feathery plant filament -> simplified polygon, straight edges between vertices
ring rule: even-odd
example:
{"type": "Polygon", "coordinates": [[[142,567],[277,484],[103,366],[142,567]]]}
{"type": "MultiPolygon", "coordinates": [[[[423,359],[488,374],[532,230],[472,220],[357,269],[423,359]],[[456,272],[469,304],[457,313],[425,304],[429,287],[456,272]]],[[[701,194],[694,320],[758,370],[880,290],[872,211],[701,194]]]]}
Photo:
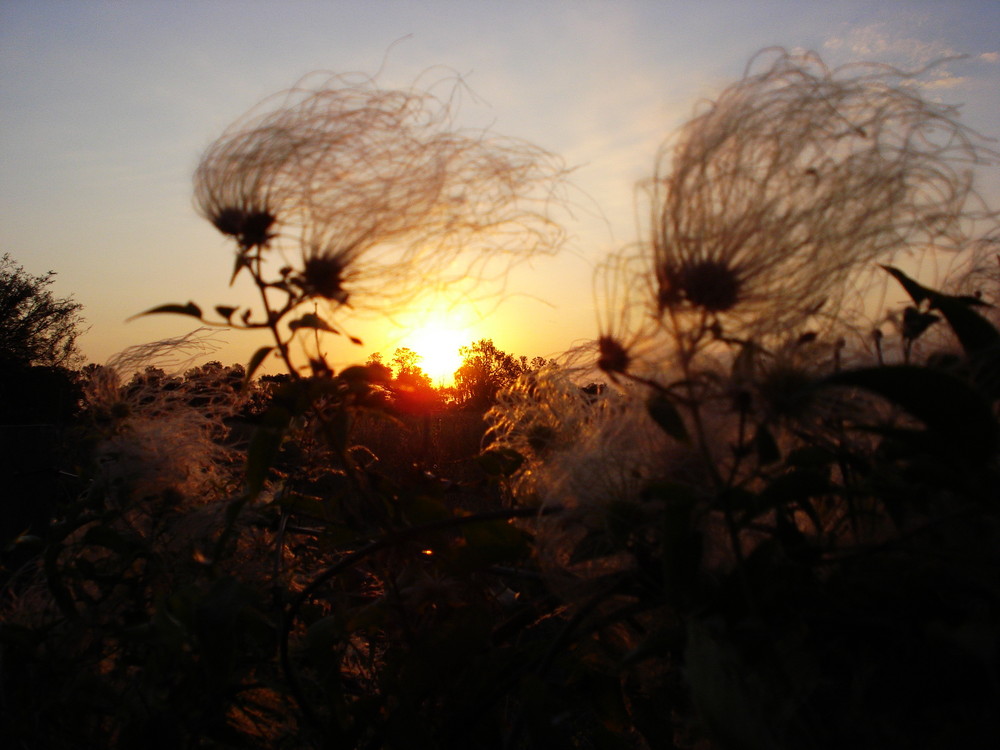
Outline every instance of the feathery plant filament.
{"type": "Polygon", "coordinates": [[[431,288],[464,278],[445,273],[463,264],[469,274],[557,249],[563,231],[546,213],[557,202],[564,169],[552,155],[528,144],[478,131],[453,131],[451,106],[426,92],[380,89],[373,81],[359,77],[337,76],[314,83],[311,79],[270,100],[235,123],[204,153],[195,175],[195,202],[201,214],[238,245],[234,279],[245,269],[253,278],[263,304],[264,321],[253,321],[249,309],[234,321],[235,309],[225,307],[227,325],[269,328],[289,372],[297,373],[289,346],[298,328],[339,333],[332,320],[346,309],[387,314],[431,288]],[[294,320],[286,320],[304,301],[317,301],[323,310],[294,320]],[[267,271],[274,257],[285,259],[278,277],[267,278],[267,271]]]}

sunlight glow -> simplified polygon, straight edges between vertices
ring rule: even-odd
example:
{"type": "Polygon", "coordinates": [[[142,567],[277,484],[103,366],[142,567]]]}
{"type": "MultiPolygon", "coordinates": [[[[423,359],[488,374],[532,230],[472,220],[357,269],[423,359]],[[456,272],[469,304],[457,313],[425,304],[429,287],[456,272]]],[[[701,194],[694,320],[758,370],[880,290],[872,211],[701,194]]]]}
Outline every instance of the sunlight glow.
{"type": "Polygon", "coordinates": [[[471,343],[468,334],[459,329],[450,327],[444,322],[430,321],[408,335],[406,345],[422,356],[419,365],[430,378],[436,386],[447,386],[453,384],[453,375],[461,364],[462,360],[458,349],[471,343]]]}

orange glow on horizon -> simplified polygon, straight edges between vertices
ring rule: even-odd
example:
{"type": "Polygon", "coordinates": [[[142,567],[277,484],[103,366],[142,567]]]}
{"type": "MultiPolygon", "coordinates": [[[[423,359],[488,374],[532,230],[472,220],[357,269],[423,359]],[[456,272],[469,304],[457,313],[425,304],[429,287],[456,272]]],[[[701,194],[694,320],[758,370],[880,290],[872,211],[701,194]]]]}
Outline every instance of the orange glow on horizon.
{"type": "Polygon", "coordinates": [[[463,361],[458,349],[471,343],[470,334],[460,329],[448,327],[445,323],[429,322],[414,330],[406,339],[404,344],[420,355],[419,367],[431,378],[435,386],[449,386],[453,384],[454,374],[463,361]]]}

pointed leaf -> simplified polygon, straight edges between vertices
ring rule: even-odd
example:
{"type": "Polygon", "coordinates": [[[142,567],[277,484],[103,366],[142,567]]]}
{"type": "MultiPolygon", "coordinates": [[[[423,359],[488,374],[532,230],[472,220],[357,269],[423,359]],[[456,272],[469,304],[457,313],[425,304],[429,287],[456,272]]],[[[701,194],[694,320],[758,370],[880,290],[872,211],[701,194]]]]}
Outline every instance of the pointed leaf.
{"type": "Polygon", "coordinates": [[[270,470],[278,454],[292,416],[291,412],[279,405],[273,404],[264,415],[262,422],[253,433],[248,447],[245,474],[248,499],[253,499],[260,493],[270,470]]]}
{"type": "Polygon", "coordinates": [[[940,310],[947,320],[966,353],[971,356],[991,349],[995,351],[1000,347],[1000,332],[986,319],[958,298],[942,296],[936,299],[933,306],[940,310]]]}
{"type": "Polygon", "coordinates": [[[302,328],[321,330],[333,333],[339,333],[315,313],[307,313],[295,320],[289,322],[288,326],[290,330],[295,331],[302,328]]]}
{"type": "Polygon", "coordinates": [[[781,454],[779,447],[772,433],[768,430],[766,426],[760,425],[753,439],[753,444],[758,457],[759,465],[764,466],[772,464],[780,460],[781,454]]]}
{"type": "Polygon", "coordinates": [[[689,438],[684,421],[680,413],[670,399],[663,394],[657,393],[652,396],[647,403],[648,412],[655,422],[669,435],[682,442],[687,442],[689,438]]]}
{"type": "Polygon", "coordinates": [[[825,384],[860,387],[878,394],[901,407],[924,423],[932,435],[951,450],[964,452],[969,458],[984,460],[993,455],[997,445],[997,424],[987,399],[970,384],[948,371],[910,365],[896,365],[845,371],[833,375],[826,379],[825,384]]]}
{"type": "Polygon", "coordinates": [[[237,309],[236,307],[219,305],[215,307],[215,311],[222,317],[226,318],[227,321],[231,320],[237,309]]]}
{"type": "Polygon", "coordinates": [[[246,369],[245,382],[249,383],[252,379],[256,371],[270,353],[274,350],[275,346],[265,346],[258,349],[251,358],[246,369]]]}
{"type": "Polygon", "coordinates": [[[525,461],[524,456],[514,450],[506,448],[485,450],[477,459],[481,468],[489,475],[495,477],[510,476],[516,472],[525,461]]]}
{"type": "Polygon", "coordinates": [[[175,304],[167,304],[152,308],[130,318],[130,320],[139,317],[147,315],[164,313],[186,315],[201,319],[202,317],[202,312],[199,306],[192,302],[190,302],[185,305],[175,304]]]}
{"type": "Polygon", "coordinates": [[[919,306],[924,300],[933,298],[937,293],[928,289],[912,279],[903,272],[893,266],[881,265],[883,269],[895,278],[909,295],[915,304],[919,306]]]}
{"type": "Polygon", "coordinates": [[[232,285],[242,269],[251,267],[248,259],[243,252],[237,254],[232,275],[229,284],[232,285]]]}
{"type": "Polygon", "coordinates": [[[973,307],[988,307],[989,305],[976,297],[947,295],[924,287],[896,268],[889,266],[881,266],[899,282],[918,306],[927,299],[931,308],[940,310],[957,336],[967,354],[971,355],[989,348],[1000,346],[1000,332],[987,320],[976,312],[973,307]]]}

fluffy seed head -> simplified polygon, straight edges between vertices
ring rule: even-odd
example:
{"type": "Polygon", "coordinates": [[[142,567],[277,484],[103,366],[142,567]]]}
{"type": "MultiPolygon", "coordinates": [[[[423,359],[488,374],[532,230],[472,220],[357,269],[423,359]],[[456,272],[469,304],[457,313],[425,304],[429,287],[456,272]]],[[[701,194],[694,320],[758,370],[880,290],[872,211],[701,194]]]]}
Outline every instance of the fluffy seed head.
{"type": "Polygon", "coordinates": [[[599,369],[608,374],[623,373],[627,372],[631,361],[628,351],[622,343],[610,336],[605,335],[598,338],[598,358],[597,365],[599,369]]]}
{"type": "Polygon", "coordinates": [[[195,176],[195,199],[200,212],[225,234],[234,237],[243,251],[272,246],[286,256],[299,254],[297,277],[304,294],[341,303],[350,295],[353,307],[385,311],[386,303],[403,303],[432,285],[497,273],[494,267],[555,249],[562,241],[562,230],[546,213],[555,204],[565,170],[553,156],[531,145],[479,131],[455,131],[450,104],[423,90],[383,90],[371,80],[353,75],[320,79],[307,79],[239,120],[204,154],[195,176]]]}
{"type": "Polygon", "coordinates": [[[710,259],[681,264],[678,268],[667,265],[656,268],[659,285],[659,305],[661,309],[673,306],[683,301],[712,313],[720,313],[732,309],[740,300],[739,296],[741,284],[736,271],[720,261],[710,259]]]}
{"type": "Polygon", "coordinates": [[[882,66],[854,66],[830,70],[812,54],[793,55],[780,51],[757,56],[743,79],[728,88],[681,129],[676,139],[660,151],[653,179],[646,185],[650,201],[652,234],[650,268],[656,280],[654,309],[680,316],[689,313],[714,317],[725,335],[744,339],[796,330],[820,310],[835,314],[848,282],[880,260],[912,248],[959,247],[966,241],[967,222],[983,211],[969,179],[969,168],[991,152],[977,145],[978,137],[955,120],[955,109],[923,100],[912,75],[882,66]]]}

